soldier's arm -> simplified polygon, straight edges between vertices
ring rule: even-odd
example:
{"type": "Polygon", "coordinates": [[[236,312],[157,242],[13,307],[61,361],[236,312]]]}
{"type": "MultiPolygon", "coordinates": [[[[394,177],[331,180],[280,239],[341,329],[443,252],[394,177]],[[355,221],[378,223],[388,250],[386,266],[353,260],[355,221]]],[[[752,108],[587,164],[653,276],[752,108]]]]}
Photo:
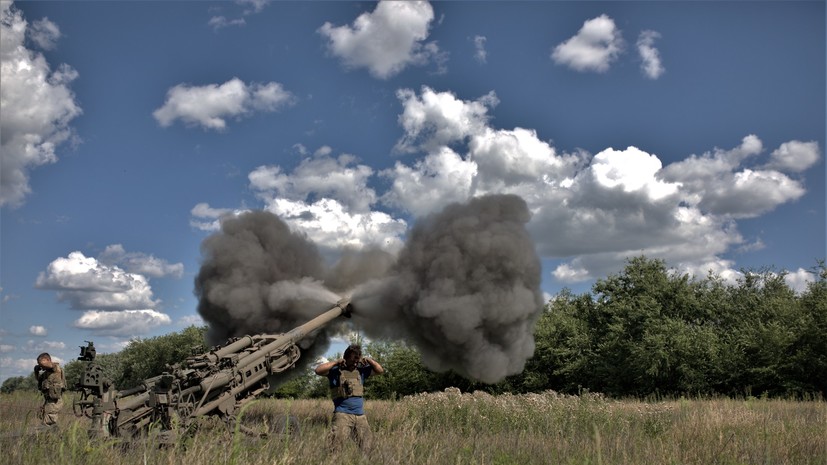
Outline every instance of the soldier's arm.
{"type": "Polygon", "coordinates": [[[364,359],[364,361],[372,367],[372,374],[382,375],[385,371],[383,367],[375,360],[371,358],[365,358],[364,359]]]}
{"type": "Polygon", "coordinates": [[[332,360],[328,362],[323,363],[317,366],[314,371],[318,375],[322,376],[326,376],[333,367],[343,362],[343,359],[336,360],[332,360]]]}

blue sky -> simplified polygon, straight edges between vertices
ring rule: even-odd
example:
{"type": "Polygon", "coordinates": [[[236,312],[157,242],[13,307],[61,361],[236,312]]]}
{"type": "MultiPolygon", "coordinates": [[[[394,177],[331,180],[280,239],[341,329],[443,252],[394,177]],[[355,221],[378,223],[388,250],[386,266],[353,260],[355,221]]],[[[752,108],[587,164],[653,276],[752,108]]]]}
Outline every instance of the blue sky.
{"type": "Polygon", "coordinates": [[[551,296],[564,287],[585,292],[596,279],[621,270],[627,257],[643,254],[662,259],[679,271],[704,276],[710,269],[733,283],[743,270],[771,266],[787,273],[790,285],[802,290],[816,261],[825,257],[825,2],[293,2],[247,1],[227,2],[2,2],[2,74],[0,232],[0,379],[29,373],[36,354],[45,350],[65,361],[75,358],[83,340],[93,339],[101,352],[117,351],[131,338],[165,334],[199,322],[192,282],[199,268],[201,240],[216,231],[221,217],[249,210],[271,210],[312,240],[331,261],[344,246],[398,251],[415,218],[440,210],[446,204],[489,193],[513,193],[524,197],[533,215],[528,227],[543,263],[542,290],[551,296]]]}

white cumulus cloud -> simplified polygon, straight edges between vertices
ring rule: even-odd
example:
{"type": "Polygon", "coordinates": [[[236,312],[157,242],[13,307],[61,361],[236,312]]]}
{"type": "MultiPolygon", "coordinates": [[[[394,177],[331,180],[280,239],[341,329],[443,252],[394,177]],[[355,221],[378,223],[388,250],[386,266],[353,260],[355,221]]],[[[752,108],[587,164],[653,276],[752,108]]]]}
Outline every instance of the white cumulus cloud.
{"type": "Polygon", "coordinates": [[[0,144],[0,206],[20,206],[31,191],[29,180],[31,170],[42,165],[57,162],[57,149],[75,136],[69,123],[82,112],[69,85],[79,74],[65,63],[52,70],[42,53],[25,48],[26,35],[42,47],[51,48],[60,35],[58,27],[46,19],[36,21],[31,29],[19,10],[10,2],[0,2],[0,99],[4,115],[0,119],[0,131],[3,135],[0,144]]]}
{"type": "Polygon", "coordinates": [[[266,209],[277,215],[290,225],[292,229],[302,231],[321,248],[335,250],[349,248],[358,250],[373,246],[394,252],[401,248],[401,237],[408,227],[404,220],[392,218],[389,214],[380,211],[358,212],[352,211],[336,199],[324,197],[313,201],[291,200],[283,198],[261,196],[267,205],[266,209]]]}
{"type": "Polygon", "coordinates": [[[654,41],[661,37],[657,31],[646,30],[641,32],[636,43],[639,55],[642,61],[641,68],[645,75],[651,79],[658,79],[665,71],[661,61],[659,50],[654,45],[654,41]]]}
{"type": "Polygon", "coordinates": [[[29,327],[29,334],[36,336],[46,336],[48,333],[47,329],[43,326],[39,325],[33,325],[29,327]]]}
{"type": "Polygon", "coordinates": [[[35,352],[50,352],[61,351],[66,348],[66,343],[59,341],[42,341],[28,340],[24,346],[24,350],[35,352]]]}
{"type": "MultiPolygon", "coordinates": [[[[34,360],[31,358],[22,358],[2,357],[0,360],[0,368],[4,376],[14,376],[29,375],[32,371],[34,364],[34,360]]],[[[62,360],[56,357],[52,357],[52,360],[62,364],[62,360]]]]}
{"type": "Polygon", "coordinates": [[[609,148],[595,155],[592,161],[590,169],[594,180],[604,189],[621,188],[625,193],[644,192],[649,199],[656,200],[676,193],[678,189],[677,184],[662,182],[655,177],[663,166],[657,156],[646,153],[635,147],[629,147],[624,151],[620,151],[609,148]]]}
{"type": "Polygon", "coordinates": [[[152,299],[151,287],[144,276],[126,272],[119,267],[106,265],[92,257],[88,257],[76,250],[65,257],[58,258],[50,263],[46,271],[39,274],[36,283],[37,288],[56,290],[61,301],[68,301],[74,309],[110,309],[115,310],[152,308],[158,303],[152,299]]]}
{"type": "Polygon", "coordinates": [[[538,180],[548,185],[557,185],[563,183],[573,175],[580,160],[579,155],[568,155],[560,154],[547,142],[539,139],[535,130],[516,127],[510,130],[487,128],[473,134],[469,139],[469,147],[468,159],[478,165],[478,175],[475,181],[475,194],[499,191],[505,189],[515,189],[514,192],[525,196],[531,193],[518,190],[524,183],[532,184],[538,180]]]}
{"type": "Polygon", "coordinates": [[[151,309],[142,309],[138,310],[128,310],[113,312],[92,310],[84,312],[73,324],[76,328],[91,330],[100,335],[127,337],[144,334],[159,326],[171,324],[171,320],[168,315],[151,309]]]}
{"type": "Polygon", "coordinates": [[[779,148],[772,152],[770,161],[764,168],[781,171],[794,172],[802,172],[814,165],[820,157],[820,152],[818,144],[816,141],[804,142],[794,140],[782,144],[779,148]]]}
{"type": "Polygon", "coordinates": [[[47,50],[51,50],[55,48],[58,40],[61,36],[61,34],[58,26],[46,18],[42,18],[33,22],[31,28],[27,32],[30,39],[42,49],[47,50]]]}
{"type": "Polygon", "coordinates": [[[180,84],[169,89],[163,106],[154,111],[153,115],[161,126],[168,127],[178,119],[188,125],[199,125],[207,129],[222,130],[226,128],[228,118],[239,118],[247,116],[257,111],[266,112],[273,112],[293,103],[294,95],[283,88],[281,84],[274,82],[263,84],[258,83],[246,84],[238,78],[234,78],[220,85],[212,84],[201,86],[193,86],[186,84],[180,84]]]}
{"type": "Polygon", "coordinates": [[[367,68],[371,75],[380,79],[387,79],[397,74],[410,65],[423,65],[434,59],[439,65],[446,59],[435,42],[425,43],[434,14],[431,5],[425,1],[380,1],[374,11],[361,14],[352,25],[335,26],[327,22],[319,28],[318,32],[328,40],[327,45],[329,52],[342,60],[343,64],[349,68],[367,68]]]}
{"type": "Polygon", "coordinates": [[[155,278],[157,277],[172,276],[178,278],[182,276],[184,269],[183,263],[177,263],[171,264],[150,254],[148,255],[141,252],[126,252],[121,244],[114,244],[106,247],[104,251],[98,258],[101,263],[108,265],[116,265],[124,268],[127,272],[139,274],[155,278]]]}
{"type": "Polygon", "coordinates": [[[551,56],[555,63],[568,66],[578,71],[585,71],[606,72],[622,51],[624,46],[620,31],[616,27],[614,20],[604,14],[598,17],[586,21],[576,35],[555,47],[551,56]]]}
{"type": "Polygon", "coordinates": [[[243,209],[215,208],[206,203],[202,202],[193,207],[190,213],[192,217],[190,221],[190,225],[195,228],[204,231],[211,232],[220,230],[220,222],[223,217],[228,216],[236,216],[247,210],[243,209]]]}
{"type": "MultiPolygon", "coordinates": [[[[619,271],[629,256],[645,255],[665,259],[673,266],[705,276],[710,270],[733,282],[739,275],[732,262],[721,258],[722,253],[749,246],[739,232],[737,220],[762,214],[782,204],[796,199],[805,192],[801,183],[776,170],[761,167],[760,156],[767,156],[760,138],[749,134],[733,149],[715,149],[700,156],[693,155],[664,167],[658,155],[633,146],[622,150],[609,147],[594,155],[585,152],[561,153],[548,142],[541,140],[535,130],[522,128],[502,129],[491,127],[486,99],[462,100],[452,93],[423,88],[419,95],[407,89],[398,93],[403,108],[398,121],[404,132],[397,145],[407,153],[418,153],[422,156],[406,162],[398,160],[393,167],[380,173],[390,181],[390,188],[379,196],[380,203],[422,216],[453,202],[492,192],[519,194],[526,200],[533,215],[528,227],[542,256],[564,260],[552,274],[563,282],[576,282],[619,271]]],[[[788,142],[769,156],[769,164],[784,165],[788,171],[812,165],[816,147],[788,142]]]]}
{"type": "Polygon", "coordinates": [[[558,280],[565,283],[571,283],[584,281],[590,278],[588,270],[581,266],[577,266],[572,263],[564,263],[555,268],[555,269],[551,274],[558,280]]]}
{"type": "MultiPolygon", "coordinates": [[[[749,158],[759,155],[763,150],[763,144],[757,136],[749,135],[744,138],[741,145],[731,150],[716,149],[699,156],[693,155],[688,158],[665,167],[662,174],[664,180],[680,184],[683,200],[690,205],[712,214],[729,216],[735,218],[748,218],[755,217],[772,210],[779,205],[799,198],[806,192],[802,183],[776,170],[762,168],[752,169],[743,166],[743,162],[749,158]]],[[[794,158],[782,154],[798,148],[794,142],[788,142],[773,153],[771,165],[781,159],[791,160],[794,158]]]]}
{"type": "Polygon", "coordinates": [[[365,213],[376,200],[376,192],[367,186],[367,181],[373,174],[373,169],[363,164],[358,164],[358,159],[351,155],[343,154],[335,158],[329,156],[329,147],[324,147],[309,158],[304,158],[292,173],[284,173],[280,167],[275,165],[259,167],[249,174],[250,185],[256,190],[270,196],[276,196],[292,200],[307,200],[311,195],[335,198],[351,211],[365,213]]]}
{"type": "Polygon", "coordinates": [[[430,151],[457,141],[461,141],[473,134],[480,133],[487,125],[489,117],[488,111],[500,103],[494,91],[472,102],[462,101],[450,92],[437,92],[424,85],[419,96],[412,89],[401,89],[396,93],[403,106],[403,112],[399,117],[399,123],[403,127],[405,135],[397,143],[395,149],[402,152],[414,152],[418,150],[430,151]]]}
{"type": "MultiPolygon", "coordinates": [[[[397,251],[401,246],[401,237],[408,227],[404,220],[393,218],[389,214],[371,209],[377,200],[374,190],[367,185],[374,173],[372,169],[364,165],[360,165],[354,156],[345,154],[333,158],[331,148],[324,146],[303,161],[291,171],[276,165],[261,166],[249,173],[250,187],[265,204],[265,209],[278,215],[293,229],[305,234],[323,249],[332,251],[343,248],[360,249],[376,246],[389,251],[397,251]]],[[[216,209],[202,202],[192,209],[192,224],[206,231],[217,231],[223,218],[240,214],[246,210],[216,209]]]]}
{"type": "Polygon", "coordinates": [[[394,167],[383,171],[381,175],[392,180],[392,186],[382,197],[382,202],[390,206],[403,209],[417,216],[423,216],[439,209],[451,202],[461,202],[467,200],[477,171],[477,165],[464,159],[447,146],[436,152],[428,154],[424,159],[416,161],[412,167],[398,161],[394,167]]]}
{"type": "Polygon", "coordinates": [[[311,156],[303,159],[299,165],[290,172],[277,165],[267,165],[258,167],[249,174],[250,186],[265,204],[266,209],[278,215],[294,229],[301,231],[322,248],[333,249],[347,248],[360,249],[373,246],[396,252],[401,246],[401,237],[407,226],[404,220],[397,219],[384,212],[371,210],[377,200],[376,192],[367,185],[374,174],[373,168],[358,163],[356,156],[345,154],[333,157],[331,147],[323,146],[311,156]]]}
{"type": "Polygon", "coordinates": [[[816,277],[813,272],[799,267],[797,270],[788,272],[784,277],[786,284],[797,293],[802,293],[806,291],[809,283],[812,283],[816,281],[816,277]]]}

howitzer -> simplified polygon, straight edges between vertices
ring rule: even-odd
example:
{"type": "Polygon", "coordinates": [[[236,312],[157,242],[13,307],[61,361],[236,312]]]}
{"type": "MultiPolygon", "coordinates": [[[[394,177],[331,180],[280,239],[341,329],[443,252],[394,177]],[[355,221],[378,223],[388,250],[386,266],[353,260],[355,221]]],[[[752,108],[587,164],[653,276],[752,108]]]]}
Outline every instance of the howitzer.
{"type": "MultiPolygon", "coordinates": [[[[81,359],[90,361],[76,386],[82,395],[74,404],[75,413],[92,419],[90,434],[129,438],[145,433],[152,427],[159,428],[163,441],[172,441],[180,428],[187,428],[200,417],[215,415],[230,424],[236,424],[236,414],[242,406],[270,388],[268,377],[293,368],[302,353],[296,342],[341,316],[351,317],[352,308],[349,299],[342,299],[328,311],[284,334],[274,335],[263,334],[230,339],[225,345],[215,347],[209,351],[188,357],[183,362],[170,366],[167,372],[145,380],[131,389],[116,391],[112,384],[103,374],[103,370],[94,363],[94,345],[89,341],[87,347],[81,347],[81,359]]],[[[237,424],[242,431],[249,432],[247,428],[237,424]]]]}

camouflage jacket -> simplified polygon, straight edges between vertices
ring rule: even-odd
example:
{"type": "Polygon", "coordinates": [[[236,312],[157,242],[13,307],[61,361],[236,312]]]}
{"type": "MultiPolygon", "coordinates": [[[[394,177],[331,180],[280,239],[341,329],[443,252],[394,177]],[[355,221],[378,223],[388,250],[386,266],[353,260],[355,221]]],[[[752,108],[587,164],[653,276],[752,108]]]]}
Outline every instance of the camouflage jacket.
{"type": "Polygon", "coordinates": [[[66,389],[66,385],[63,371],[59,364],[55,363],[53,368],[41,370],[37,377],[39,391],[40,390],[46,399],[55,401],[60,399],[64,390],[66,389]]]}

